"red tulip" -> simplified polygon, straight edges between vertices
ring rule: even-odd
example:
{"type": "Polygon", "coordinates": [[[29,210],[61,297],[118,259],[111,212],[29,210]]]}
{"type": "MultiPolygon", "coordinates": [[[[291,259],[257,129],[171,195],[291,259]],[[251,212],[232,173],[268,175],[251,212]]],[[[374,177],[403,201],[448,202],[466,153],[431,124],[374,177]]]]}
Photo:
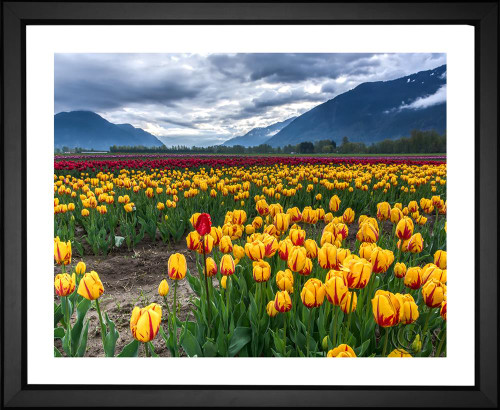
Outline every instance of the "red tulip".
{"type": "Polygon", "coordinates": [[[201,213],[197,220],[195,228],[199,235],[202,236],[209,234],[211,231],[211,224],[212,226],[210,215],[206,213],[201,213]]]}

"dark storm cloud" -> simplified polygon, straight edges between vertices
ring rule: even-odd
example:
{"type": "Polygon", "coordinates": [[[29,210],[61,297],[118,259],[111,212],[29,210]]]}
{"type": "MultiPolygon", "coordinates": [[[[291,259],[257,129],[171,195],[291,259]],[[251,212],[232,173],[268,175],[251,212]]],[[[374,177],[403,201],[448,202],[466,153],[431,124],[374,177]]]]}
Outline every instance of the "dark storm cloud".
{"type": "Polygon", "coordinates": [[[94,111],[113,123],[130,123],[160,137],[167,145],[185,141],[205,145],[244,134],[255,126],[266,126],[300,114],[364,82],[389,80],[423,70],[431,69],[447,62],[444,54],[366,54],[361,53],[333,54],[302,53],[298,54],[262,53],[245,54],[55,54],[55,112],[83,109],[94,111]]]}

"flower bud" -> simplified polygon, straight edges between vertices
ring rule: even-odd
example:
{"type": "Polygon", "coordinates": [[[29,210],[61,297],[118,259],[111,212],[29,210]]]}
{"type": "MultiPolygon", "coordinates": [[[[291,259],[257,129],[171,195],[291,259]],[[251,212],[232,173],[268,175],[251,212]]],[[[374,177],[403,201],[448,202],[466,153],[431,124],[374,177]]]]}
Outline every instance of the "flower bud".
{"type": "Polygon", "coordinates": [[[72,252],[71,245],[71,241],[64,242],[60,241],[58,236],[54,240],[54,258],[56,263],[60,265],[67,265],[71,263],[72,252]]]}
{"type": "Polygon", "coordinates": [[[293,293],[293,288],[294,282],[293,273],[288,269],[284,270],[286,271],[278,271],[277,275],[276,276],[276,283],[279,289],[283,291],[285,290],[289,293],[293,293]]]}
{"type": "Polygon", "coordinates": [[[226,254],[222,256],[220,263],[220,271],[222,275],[227,276],[233,275],[235,271],[235,263],[233,258],[230,254],[226,254]]]}
{"type": "Polygon", "coordinates": [[[341,202],[341,201],[337,195],[333,195],[335,196],[332,196],[329,202],[329,210],[332,212],[336,212],[339,210],[339,206],[341,202]]]}
{"type": "Polygon", "coordinates": [[[86,265],[83,261],[79,261],[75,268],[76,275],[77,274],[81,275],[85,274],[86,270],[86,265]]]}
{"type": "Polygon", "coordinates": [[[307,257],[313,259],[317,258],[318,250],[317,242],[312,239],[307,239],[304,244],[305,250],[306,248],[307,257]]]}
{"type": "Polygon", "coordinates": [[[406,265],[403,263],[396,263],[394,267],[394,275],[398,278],[404,278],[406,274],[407,270],[406,265]]]}
{"type": "Polygon", "coordinates": [[[273,301],[269,301],[267,305],[266,306],[266,312],[270,317],[274,317],[279,313],[276,309],[274,299],[273,301]]]}
{"type": "Polygon", "coordinates": [[[355,311],[356,310],[357,302],[357,296],[355,292],[351,292],[350,291],[346,292],[345,296],[342,300],[340,306],[341,310],[346,314],[348,314],[355,311]]]}
{"type": "Polygon", "coordinates": [[[403,312],[402,309],[402,295],[395,295],[388,291],[378,290],[375,294],[374,298],[371,300],[374,319],[379,326],[386,327],[391,327],[397,325],[401,320],[403,312]]]}
{"type": "Polygon", "coordinates": [[[447,265],[447,252],[443,250],[439,250],[435,252],[434,257],[434,264],[440,268],[441,269],[446,269],[447,265]]]}
{"type": "Polygon", "coordinates": [[[164,296],[163,297],[167,295],[169,291],[169,287],[168,283],[164,278],[160,283],[158,288],[158,292],[160,296],[164,296]]]}
{"type": "Polygon", "coordinates": [[[412,253],[420,253],[423,249],[423,239],[421,234],[419,233],[415,233],[417,234],[412,235],[409,240],[408,243],[408,250],[412,253]]]}
{"type": "Polygon", "coordinates": [[[283,313],[287,312],[291,309],[292,305],[292,302],[289,294],[286,290],[284,291],[280,291],[276,293],[274,302],[274,306],[277,311],[283,313]]]}
{"type": "Polygon", "coordinates": [[[233,245],[230,237],[226,235],[224,236],[222,236],[222,237],[219,244],[220,251],[223,253],[231,253],[233,250],[233,245]]]}
{"type": "Polygon", "coordinates": [[[401,320],[401,324],[410,324],[417,320],[419,316],[418,307],[413,298],[410,294],[401,295],[403,302],[402,310],[403,312],[401,320]]]}
{"type": "Polygon", "coordinates": [[[300,272],[304,268],[306,261],[307,257],[307,253],[305,248],[298,246],[294,246],[290,252],[289,257],[287,263],[288,267],[294,272],[300,272]]]}
{"type": "Polygon", "coordinates": [[[405,276],[404,283],[405,286],[411,289],[418,289],[422,286],[423,282],[422,277],[422,268],[421,268],[417,266],[416,267],[412,267],[408,268],[408,269],[405,276]]]}
{"type": "Polygon", "coordinates": [[[253,262],[253,277],[255,281],[259,283],[263,282],[267,282],[269,280],[271,272],[271,269],[270,264],[262,260],[259,261],[257,261],[253,262]]]}
{"type": "Polygon", "coordinates": [[[441,305],[444,299],[444,295],[446,294],[446,286],[437,280],[435,279],[431,279],[423,285],[422,290],[422,294],[424,301],[428,307],[433,308],[437,307],[441,305]]]}
{"type": "Polygon", "coordinates": [[[204,274],[208,276],[206,277],[212,277],[216,275],[218,271],[217,265],[214,259],[210,257],[209,256],[206,260],[206,270],[204,270],[204,274]]]}
{"type": "Polygon", "coordinates": [[[396,236],[400,239],[404,241],[410,239],[413,233],[414,228],[413,221],[408,217],[403,217],[398,223],[396,227],[396,236]]]}
{"type": "Polygon", "coordinates": [[[253,261],[262,260],[265,256],[265,247],[264,243],[258,240],[256,240],[248,244],[247,242],[245,245],[245,252],[248,257],[253,261]]]}

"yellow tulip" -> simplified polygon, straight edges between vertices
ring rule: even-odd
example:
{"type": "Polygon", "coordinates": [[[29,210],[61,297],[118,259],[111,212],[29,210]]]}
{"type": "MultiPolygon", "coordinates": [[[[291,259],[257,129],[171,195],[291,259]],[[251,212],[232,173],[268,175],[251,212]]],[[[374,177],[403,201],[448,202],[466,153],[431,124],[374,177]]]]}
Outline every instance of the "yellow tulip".
{"type": "Polygon", "coordinates": [[[345,260],[342,268],[347,284],[350,289],[360,289],[365,287],[368,283],[370,279],[372,272],[372,264],[366,260],[362,258],[355,259],[353,255],[345,260]]]}
{"type": "Polygon", "coordinates": [[[424,301],[428,307],[433,308],[437,307],[441,305],[444,299],[446,292],[446,286],[437,280],[435,279],[431,279],[423,285],[422,290],[422,294],[424,301]]]}
{"type": "Polygon", "coordinates": [[[186,259],[184,255],[180,253],[175,253],[170,256],[168,262],[168,274],[170,279],[177,280],[183,279],[186,275],[187,271],[187,264],[186,259]]]}
{"type": "Polygon", "coordinates": [[[407,270],[404,281],[404,285],[409,288],[414,289],[418,289],[422,286],[423,282],[422,277],[422,268],[417,266],[418,267],[411,267],[407,270]]]}
{"type": "Polygon", "coordinates": [[[132,312],[130,323],[130,327],[133,337],[137,340],[144,343],[148,342],[154,339],[158,332],[160,327],[162,314],[161,306],[155,303],[153,303],[144,308],[135,307],[132,312]]]}
{"type": "Polygon", "coordinates": [[[329,243],[325,243],[318,251],[318,261],[320,266],[325,269],[339,269],[339,262],[337,258],[337,247],[329,243]]]}
{"type": "Polygon", "coordinates": [[[389,203],[387,202],[382,202],[377,204],[377,217],[380,221],[384,221],[385,220],[390,219],[391,213],[391,208],[389,203]]]}
{"type": "Polygon", "coordinates": [[[398,358],[407,357],[412,357],[406,350],[398,348],[399,349],[395,349],[386,357],[400,357],[398,358]]]}
{"type": "Polygon", "coordinates": [[[99,298],[104,292],[104,288],[102,283],[98,275],[94,270],[90,272],[85,274],[80,281],[77,293],[83,297],[89,300],[95,300],[99,298]]]}
{"type": "Polygon", "coordinates": [[[83,261],[79,261],[75,268],[75,272],[80,275],[81,275],[85,274],[86,270],[86,265],[83,261]]]}
{"type": "Polygon", "coordinates": [[[54,258],[56,263],[60,265],[67,265],[71,263],[72,252],[71,245],[71,241],[64,242],[60,241],[58,236],[54,241],[54,258]]]}
{"type": "Polygon", "coordinates": [[[290,217],[287,214],[283,213],[279,213],[274,216],[274,220],[273,222],[276,227],[277,231],[284,232],[288,230],[290,217]]]}
{"type": "Polygon", "coordinates": [[[76,283],[75,274],[70,275],[66,273],[62,274],[57,274],[54,280],[54,284],[55,290],[57,295],[63,297],[72,294],[75,288],[76,283]]]}
{"type": "Polygon", "coordinates": [[[245,252],[248,257],[253,261],[257,261],[263,259],[265,256],[265,246],[263,242],[258,240],[249,243],[245,243],[245,252]]]}
{"type": "Polygon", "coordinates": [[[356,357],[356,355],[354,351],[351,347],[346,344],[341,344],[335,348],[327,352],[327,357],[338,357],[340,358],[345,357],[343,358],[350,357],[356,357]]]}
{"type": "Polygon", "coordinates": [[[291,229],[289,233],[289,237],[292,242],[295,246],[301,246],[303,245],[305,241],[306,233],[305,231],[299,228],[295,229],[291,229]]]}
{"type": "Polygon", "coordinates": [[[354,220],[355,216],[355,212],[350,208],[347,208],[344,212],[342,218],[343,218],[343,222],[347,224],[351,224],[354,220]]]}
{"type": "Polygon", "coordinates": [[[328,301],[334,305],[339,306],[343,301],[348,291],[347,283],[344,276],[341,271],[332,270],[328,272],[327,277],[325,281],[325,290],[328,301]]]}
{"type": "Polygon", "coordinates": [[[277,309],[276,311],[274,299],[273,301],[269,301],[267,305],[266,306],[266,312],[270,317],[274,317],[279,313],[277,309]]]}
{"type": "Polygon", "coordinates": [[[396,236],[400,239],[404,241],[409,240],[413,233],[414,228],[413,221],[408,217],[403,217],[398,223],[396,227],[396,236]]]}
{"type": "Polygon", "coordinates": [[[226,254],[222,256],[220,263],[220,271],[223,276],[229,276],[234,274],[235,270],[235,263],[233,258],[230,254],[226,254]]]}
{"type": "Polygon", "coordinates": [[[286,271],[278,271],[277,275],[276,276],[276,283],[279,289],[283,291],[285,290],[289,292],[289,293],[293,293],[293,288],[294,282],[293,273],[288,269],[284,270],[286,271]]]}
{"type": "Polygon", "coordinates": [[[300,295],[303,303],[306,307],[311,308],[321,306],[324,300],[326,292],[324,285],[320,280],[315,278],[311,278],[305,283],[300,295]]]}
{"type": "Polygon", "coordinates": [[[287,261],[290,253],[292,249],[294,246],[290,239],[286,238],[278,243],[278,253],[281,260],[287,261]]]}
{"type": "Polygon", "coordinates": [[[197,231],[192,231],[187,235],[186,240],[188,249],[196,251],[200,249],[201,247],[201,237],[198,233],[197,231]]]}
{"type": "Polygon", "coordinates": [[[337,212],[339,209],[340,202],[341,202],[338,196],[337,195],[333,195],[335,196],[332,196],[329,202],[329,210],[333,212],[337,212]]]}
{"type": "Polygon", "coordinates": [[[219,247],[221,252],[224,253],[229,253],[233,252],[233,245],[230,237],[226,235],[220,239],[219,247]]]}
{"type": "Polygon", "coordinates": [[[292,306],[292,302],[289,294],[286,290],[284,291],[278,291],[275,296],[274,302],[274,306],[277,311],[282,313],[286,313],[290,310],[292,306]]]}
{"type": "Polygon", "coordinates": [[[446,283],[447,281],[447,271],[439,268],[435,265],[435,264],[432,263],[428,264],[422,268],[422,282],[425,283],[431,279],[435,279],[442,283],[446,283]]]}
{"type": "Polygon", "coordinates": [[[408,243],[408,251],[412,253],[420,253],[423,249],[423,238],[421,234],[419,233],[415,233],[417,234],[412,235],[409,240],[408,243]]]}
{"type": "Polygon", "coordinates": [[[215,276],[217,274],[218,270],[217,265],[213,258],[209,257],[206,260],[206,272],[204,269],[204,274],[208,276],[209,277],[215,276]]]}
{"type": "Polygon", "coordinates": [[[355,311],[356,310],[357,302],[357,296],[355,292],[353,292],[348,291],[345,295],[340,304],[340,307],[342,311],[346,314],[348,314],[355,311]],[[352,301],[350,299],[354,298],[352,301]]]}
{"type": "Polygon", "coordinates": [[[401,321],[403,313],[403,300],[400,294],[395,295],[388,291],[378,290],[375,294],[374,298],[371,300],[372,304],[372,309],[374,318],[377,324],[382,327],[391,327],[396,325],[401,321]]]}
{"type": "Polygon", "coordinates": [[[439,250],[435,252],[434,257],[434,264],[440,268],[441,269],[446,269],[447,265],[447,252],[443,250],[439,250]]]}
{"type": "Polygon", "coordinates": [[[220,283],[223,289],[226,289],[227,283],[227,276],[222,276],[221,281],[220,279],[220,283]]]}
{"type": "Polygon", "coordinates": [[[294,246],[291,250],[288,257],[287,264],[290,269],[294,272],[300,272],[304,268],[306,261],[307,257],[307,253],[305,248],[298,246],[294,246]]]}
{"type": "Polygon", "coordinates": [[[164,296],[163,297],[167,295],[169,291],[169,287],[168,283],[164,278],[160,283],[158,288],[158,292],[160,296],[164,296]]]}
{"type": "Polygon", "coordinates": [[[267,282],[269,280],[271,273],[271,269],[270,264],[262,260],[258,261],[253,262],[253,277],[255,281],[259,283],[263,282],[267,282]]]}
{"type": "Polygon", "coordinates": [[[419,316],[418,307],[413,298],[410,294],[405,294],[401,296],[403,301],[402,309],[403,315],[402,313],[401,323],[406,324],[410,324],[417,320],[419,316]]]}
{"type": "Polygon", "coordinates": [[[397,278],[401,278],[405,277],[407,270],[406,265],[403,263],[396,263],[394,267],[394,274],[397,278]]]}

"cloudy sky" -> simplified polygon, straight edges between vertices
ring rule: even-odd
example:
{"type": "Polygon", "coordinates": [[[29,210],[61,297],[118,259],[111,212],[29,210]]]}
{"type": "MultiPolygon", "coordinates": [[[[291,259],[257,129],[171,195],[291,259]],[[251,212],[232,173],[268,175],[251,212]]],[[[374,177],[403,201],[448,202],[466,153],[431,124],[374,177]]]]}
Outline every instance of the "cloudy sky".
{"type": "Polygon", "coordinates": [[[78,110],[94,111],[112,123],[128,123],[154,134],[167,145],[210,145],[219,144],[232,137],[242,135],[253,128],[266,126],[306,112],[315,106],[368,81],[390,80],[424,70],[432,69],[446,63],[446,54],[353,54],[82,54],[55,54],[55,112],[78,110]]]}

